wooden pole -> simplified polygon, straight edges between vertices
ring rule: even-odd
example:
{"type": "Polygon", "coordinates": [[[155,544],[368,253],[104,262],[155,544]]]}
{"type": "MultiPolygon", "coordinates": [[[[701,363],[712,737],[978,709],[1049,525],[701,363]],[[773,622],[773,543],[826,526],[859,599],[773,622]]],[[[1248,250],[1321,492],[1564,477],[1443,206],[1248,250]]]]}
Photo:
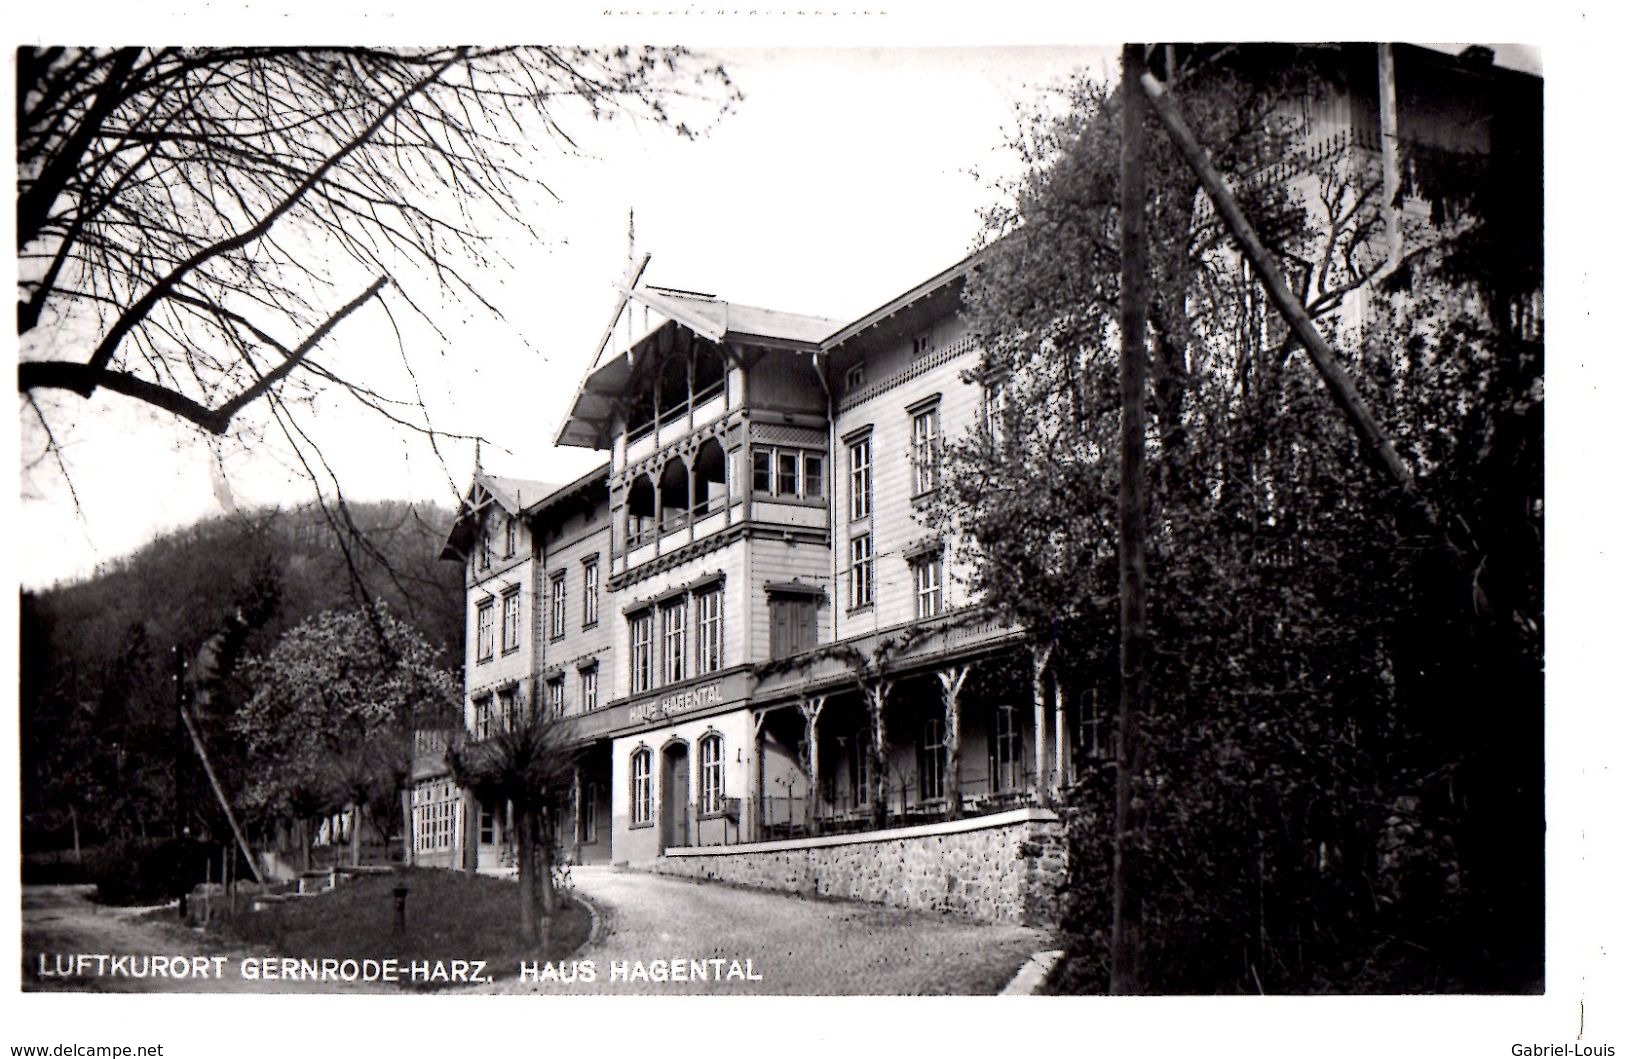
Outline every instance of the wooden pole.
{"type": "Polygon", "coordinates": [[[206,750],[189,712],[182,702],[179,712],[184,727],[203,766],[212,789],[225,815],[239,846],[248,862],[257,882],[264,882],[257,862],[214,771],[206,750]]]}
{"type": "Polygon", "coordinates": [[[1332,398],[1376,461],[1414,506],[1444,546],[1458,560],[1464,558],[1460,549],[1448,536],[1435,508],[1419,491],[1407,466],[1401,461],[1392,444],[1336,358],[1334,352],[1291,289],[1277,263],[1247,219],[1223,175],[1214,166],[1155,76],[1144,74],[1135,78],[1144,93],[1125,92],[1125,98],[1148,98],[1157,117],[1200,181],[1244,255],[1257,271],[1268,296],[1303,345],[1332,398]]]}
{"type": "Polygon", "coordinates": [[[1144,660],[1147,631],[1145,543],[1146,522],[1145,405],[1147,283],[1146,182],[1144,164],[1143,95],[1133,89],[1143,73],[1142,45],[1126,44],[1122,50],[1123,86],[1121,97],[1120,217],[1121,279],[1120,304],[1121,477],[1119,503],[1120,674],[1119,733],[1115,802],[1110,990],[1115,995],[1144,993],[1141,958],[1141,907],[1135,853],[1139,831],[1134,787],[1139,765],[1139,724],[1149,695],[1144,660]]]}
{"type": "Polygon", "coordinates": [[[948,820],[959,819],[963,813],[961,782],[962,725],[960,696],[971,666],[967,663],[938,671],[936,675],[942,687],[944,701],[947,753],[945,784],[945,796],[948,820]]]}

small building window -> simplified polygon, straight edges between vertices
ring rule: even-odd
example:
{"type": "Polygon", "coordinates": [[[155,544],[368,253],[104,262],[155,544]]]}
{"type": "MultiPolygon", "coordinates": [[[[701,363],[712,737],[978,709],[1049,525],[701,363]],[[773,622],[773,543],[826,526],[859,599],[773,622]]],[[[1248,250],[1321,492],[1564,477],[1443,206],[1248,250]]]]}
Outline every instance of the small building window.
{"type": "Polygon", "coordinates": [[[583,844],[595,843],[597,839],[597,789],[595,784],[585,783],[580,786],[579,795],[577,825],[577,841],[583,844]]]}
{"type": "Polygon", "coordinates": [[[504,653],[519,649],[520,643],[520,590],[516,587],[505,592],[503,599],[502,639],[504,653]]]}
{"type": "Polygon", "coordinates": [[[867,807],[870,803],[870,761],[872,741],[868,728],[864,727],[859,730],[851,745],[851,757],[849,767],[851,782],[852,803],[854,807],[867,807]]]}
{"type": "Polygon", "coordinates": [[[500,726],[500,732],[511,732],[518,726],[517,690],[511,687],[500,690],[496,695],[497,707],[497,716],[496,721],[500,726]]]}
{"type": "Polygon", "coordinates": [[[580,672],[580,686],[581,708],[583,712],[589,712],[598,708],[598,667],[594,665],[580,672]]]}
{"type": "Polygon", "coordinates": [[[597,625],[599,602],[599,566],[596,557],[584,563],[583,614],[583,628],[597,625]]]}
{"type": "Polygon", "coordinates": [[[695,593],[696,637],[695,671],[702,674],[718,672],[723,666],[723,592],[721,583],[709,588],[695,593]]]}
{"type": "Polygon", "coordinates": [[[563,717],[565,710],[565,684],[563,676],[558,676],[547,681],[547,687],[550,715],[555,718],[563,717]]]}
{"type": "Polygon", "coordinates": [[[652,752],[647,748],[640,748],[633,753],[631,760],[631,822],[635,825],[643,825],[652,822],[652,752]]]}
{"type": "Polygon", "coordinates": [[[849,497],[850,519],[855,520],[868,518],[872,509],[871,439],[866,437],[850,444],[848,448],[849,466],[849,497]]]}
{"type": "Polygon", "coordinates": [[[479,842],[484,845],[494,845],[497,841],[497,833],[496,814],[490,809],[481,806],[479,817],[479,842]]]}
{"type": "Polygon", "coordinates": [[[938,407],[933,406],[914,413],[912,423],[912,453],[914,476],[914,494],[918,496],[937,490],[940,480],[940,424],[938,407]]]}
{"type": "Polygon", "coordinates": [[[492,724],[492,700],[490,696],[483,696],[473,700],[473,721],[472,728],[475,741],[482,741],[488,739],[493,735],[492,724]]]}
{"type": "Polygon", "coordinates": [[[488,522],[482,524],[477,542],[478,566],[481,571],[488,571],[492,564],[492,553],[491,530],[488,522]]]}
{"type": "Polygon", "coordinates": [[[552,576],[550,587],[550,609],[549,614],[550,638],[556,640],[562,638],[566,631],[566,573],[561,571],[552,576]]]}
{"type": "Polygon", "coordinates": [[[912,564],[916,619],[936,617],[943,609],[942,572],[942,559],[940,551],[933,551],[917,557],[912,564]]]}
{"type": "Polygon", "coordinates": [[[914,356],[923,356],[933,351],[935,347],[933,329],[926,328],[916,334],[912,341],[912,352],[914,356]]]}
{"type": "Polygon", "coordinates": [[[719,733],[709,733],[699,740],[701,792],[701,814],[713,815],[721,813],[724,807],[724,772],[723,739],[719,733]]]}
{"type": "Polygon", "coordinates": [[[983,407],[984,425],[991,446],[996,451],[1003,445],[1007,429],[1006,384],[1003,378],[984,383],[984,403],[983,407]]]}
{"type": "Polygon", "coordinates": [[[810,500],[821,500],[824,495],[824,453],[768,446],[759,446],[752,449],[752,480],[754,492],[759,495],[810,500]]]}
{"type": "Polygon", "coordinates": [[[853,536],[850,543],[850,608],[859,608],[872,605],[874,597],[873,566],[874,562],[872,537],[868,533],[853,536]]]}
{"type": "Polygon", "coordinates": [[[770,655],[772,659],[787,658],[816,647],[816,598],[801,595],[769,596],[770,642],[770,655]]]}
{"type": "Polygon", "coordinates": [[[495,625],[495,600],[485,600],[478,605],[477,610],[476,659],[480,662],[488,661],[494,656],[495,625]]]}
{"type": "Polygon", "coordinates": [[[1020,790],[1024,785],[1022,773],[1022,729],[1016,708],[1008,705],[1002,705],[995,710],[995,735],[990,772],[993,791],[1000,792],[1020,790]]]}
{"type": "Polygon", "coordinates": [[[845,392],[848,396],[865,386],[866,379],[865,364],[857,363],[848,368],[845,375],[845,392]]]}
{"type": "Polygon", "coordinates": [[[687,618],[686,598],[680,598],[661,606],[662,630],[662,667],[663,681],[668,684],[680,682],[687,677],[686,653],[687,631],[687,618]]]}
{"type": "Polygon", "coordinates": [[[654,615],[652,610],[646,610],[629,618],[631,649],[630,657],[631,669],[631,689],[634,694],[649,691],[654,685],[653,653],[654,643],[654,615]]]}
{"type": "Polygon", "coordinates": [[[505,522],[504,553],[504,558],[513,558],[517,551],[517,539],[518,519],[510,516],[505,522]]]}
{"type": "Polygon", "coordinates": [[[924,723],[921,734],[919,765],[920,798],[924,800],[939,799],[945,797],[945,780],[947,764],[947,750],[944,719],[940,718],[927,718],[924,723]]]}

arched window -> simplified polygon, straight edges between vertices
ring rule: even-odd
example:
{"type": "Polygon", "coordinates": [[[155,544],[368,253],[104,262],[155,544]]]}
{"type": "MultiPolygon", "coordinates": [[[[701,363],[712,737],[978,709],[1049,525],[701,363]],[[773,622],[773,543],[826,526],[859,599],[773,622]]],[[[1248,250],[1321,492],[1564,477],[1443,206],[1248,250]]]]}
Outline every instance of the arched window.
{"type": "Polygon", "coordinates": [[[721,391],[725,378],[726,366],[723,356],[718,348],[707,340],[698,342],[694,351],[693,372],[693,399],[696,406],[721,391]]]}
{"type": "Polygon", "coordinates": [[[632,481],[627,496],[627,545],[630,549],[653,537],[655,525],[655,492],[653,484],[647,475],[640,475],[632,481]]]}
{"type": "Polygon", "coordinates": [[[724,772],[723,741],[721,733],[709,732],[699,740],[701,792],[701,814],[720,814],[724,806],[724,772]]]}
{"type": "Polygon", "coordinates": [[[646,747],[641,747],[634,751],[631,757],[631,821],[634,825],[649,824],[652,820],[652,752],[646,747]]]}
{"type": "Polygon", "coordinates": [[[696,453],[693,466],[694,494],[694,513],[696,518],[724,509],[728,501],[727,492],[726,457],[720,442],[714,437],[704,442],[696,453]]]}
{"type": "Polygon", "coordinates": [[[666,463],[661,473],[659,486],[662,515],[662,532],[670,532],[686,525],[689,512],[689,481],[688,468],[681,459],[673,458],[666,463]]]}

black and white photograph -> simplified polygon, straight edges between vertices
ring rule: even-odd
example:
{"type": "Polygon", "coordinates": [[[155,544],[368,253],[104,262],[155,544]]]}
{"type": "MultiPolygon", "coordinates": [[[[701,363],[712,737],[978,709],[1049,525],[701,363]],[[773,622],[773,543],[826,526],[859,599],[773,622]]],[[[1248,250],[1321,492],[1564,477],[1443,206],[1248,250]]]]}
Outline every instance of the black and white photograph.
{"type": "Polygon", "coordinates": [[[1611,1056],[1625,1046],[1610,954],[1618,785],[1595,716],[1614,695],[1563,662],[1614,650],[1607,620],[1572,606],[1606,541],[1612,458],[1605,414],[1562,281],[1598,248],[1552,243],[1556,55],[1579,56],[1526,32],[1435,44],[1400,19],[1313,42],[1254,18],[1239,32],[1157,27],[1169,41],[1111,41],[1147,27],[974,13],[944,32],[923,8],[581,9],[563,21],[406,22],[341,4],[333,24],[206,10],[202,32],[170,12],[144,26],[43,17],[14,36],[18,441],[15,800],[10,1054],[131,1056],[604,1045],[652,1017],[711,1023],[714,997],[752,1034],[805,1022],[798,1048],[1065,1046],[1193,1054],[1220,1038],[1256,1054],[1415,1054],[1611,1056]],[[1550,365],[1565,475],[1548,447],[1547,304],[1563,337],[1550,365]],[[978,1010],[873,998],[1001,996],[978,1010]]]}

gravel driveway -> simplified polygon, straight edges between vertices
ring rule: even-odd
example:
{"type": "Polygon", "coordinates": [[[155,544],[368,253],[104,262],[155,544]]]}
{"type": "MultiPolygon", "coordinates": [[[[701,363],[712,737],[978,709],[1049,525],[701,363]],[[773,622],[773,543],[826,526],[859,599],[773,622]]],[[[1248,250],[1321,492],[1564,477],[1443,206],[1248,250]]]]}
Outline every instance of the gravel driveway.
{"type": "MultiPolygon", "coordinates": [[[[1047,946],[1044,932],[1030,928],[989,924],[954,916],[912,912],[853,902],[811,899],[595,866],[573,868],[573,886],[600,914],[599,934],[574,957],[576,981],[545,980],[497,982],[496,992],[601,994],[644,993],[884,994],[997,993],[1032,953],[1047,946]],[[594,981],[583,981],[589,961],[594,981]]],[[[550,970],[567,975],[572,969],[568,962],[550,970]]]]}

